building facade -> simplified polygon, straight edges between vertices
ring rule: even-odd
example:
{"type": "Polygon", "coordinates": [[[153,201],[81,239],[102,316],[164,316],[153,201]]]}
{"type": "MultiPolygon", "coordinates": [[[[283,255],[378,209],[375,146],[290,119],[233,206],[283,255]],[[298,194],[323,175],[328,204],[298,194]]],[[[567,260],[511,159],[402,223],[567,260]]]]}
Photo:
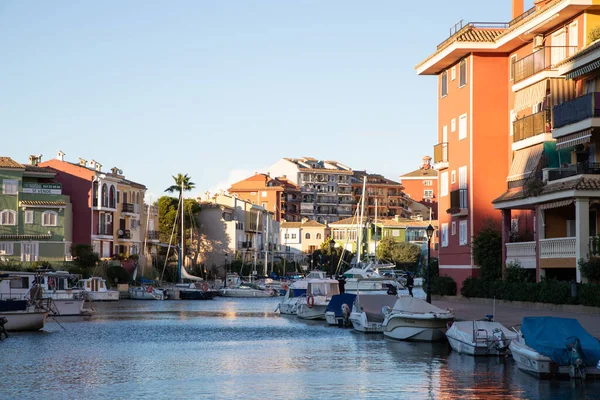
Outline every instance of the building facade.
{"type": "Polygon", "coordinates": [[[438,171],[431,167],[431,157],[425,156],[422,160],[421,166],[416,170],[407,173],[400,176],[400,182],[404,188],[403,190],[406,195],[412,199],[430,208],[431,208],[431,218],[435,220],[438,218],[438,171]]]}
{"type": "Polygon", "coordinates": [[[403,191],[404,187],[399,183],[388,179],[378,174],[369,174],[365,171],[354,171],[352,182],[352,191],[354,196],[353,207],[353,214],[356,214],[357,209],[360,205],[364,183],[366,192],[365,197],[365,204],[364,217],[373,219],[377,217],[384,218],[399,216],[403,218],[409,218],[410,214],[408,206],[408,199],[403,191]],[[363,182],[366,177],[366,183],[363,182]]]}
{"type": "Polygon", "coordinates": [[[39,163],[41,156],[30,156],[30,165],[24,165],[17,162],[8,157],[0,157],[0,181],[1,185],[0,200],[0,260],[5,261],[33,262],[38,261],[71,261],[72,229],[72,210],[69,196],[63,194],[63,186],[55,179],[56,173],[52,169],[40,167],[39,163]]]}

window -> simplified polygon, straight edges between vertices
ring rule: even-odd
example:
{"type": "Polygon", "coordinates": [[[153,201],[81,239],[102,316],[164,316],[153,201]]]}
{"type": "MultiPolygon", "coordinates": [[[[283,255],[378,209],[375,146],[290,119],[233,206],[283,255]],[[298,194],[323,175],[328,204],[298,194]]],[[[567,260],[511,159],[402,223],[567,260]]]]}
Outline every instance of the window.
{"type": "Polygon", "coordinates": [[[0,225],[16,225],[16,212],[13,210],[3,210],[0,214],[0,225]]]}
{"type": "Polygon", "coordinates": [[[510,57],[509,72],[510,70],[510,81],[513,81],[514,79],[514,64],[517,60],[517,55],[515,54],[510,57]]]}
{"type": "Polygon", "coordinates": [[[262,202],[262,204],[261,204],[264,209],[267,209],[268,205],[268,203],[266,202],[262,202]]]}
{"type": "Polygon", "coordinates": [[[17,194],[18,192],[18,182],[17,180],[9,179],[3,179],[2,193],[5,194],[17,194]]]}
{"type": "Polygon", "coordinates": [[[58,213],[54,211],[46,211],[42,213],[42,226],[57,226],[58,224],[58,213]]]}
{"type": "Polygon", "coordinates": [[[12,255],[13,253],[13,243],[11,242],[0,242],[0,255],[12,255]]]}
{"type": "Polygon", "coordinates": [[[448,223],[444,223],[442,224],[441,235],[441,246],[444,247],[448,247],[448,223]]]}
{"type": "Polygon", "coordinates": [[[451,80],[454,81],[456,77],[456,67],[452,67],[451,72],[451,80]]]}
{"type": "Polygon", "coordinates": [[[284,239],[289,239],[289,234],[285,233],[287,234],[284,234],[284,239]]]}
{"type": "Polygon", "coordinates": [[[467,245],[467,222],[466,220],[462,220],[460,221],[459,230],[459,244],[462,245],[467,245]]]}
{"type": "Polygon", "coordinates": [[[453,170],[451,172],[451,184],[455,184],[456,182],[456,172],[457,171],[453,170]]]}
{"type": "Polygon", "coordinates": [[[451,132],[455,132],[456,130],[456,120],[454,117],[451,121],[451,132]]]}
{"type": "Polygon", "coordinates": [[[466,59],[464,59],[460,62],[459,67],[459,88],[460,88],[466,85],[467,79],[467,64],[466,59]]]}
{"type": "Polygon", "coordinates": [[[400,231],[398,230],[393,230],[392,232],[392,236],[396,237],[400,236],[400,231]]]}
{"type": "Polygon", "coordinates": [[[267,197],[267,191],[262,191],[261,196],[263,197],[267,197]]]}
{"type": "Polygon", "coordinates": [[[424,198],[433,198],[433,190],[429,189],[425,189],[427,190],[424,190],[424,198]]]}
{"type": "Polygon", "coordinates": [[[465,139],[467,136],[467,114],[464,114],[459,117],[459,132],[458,134],[459,140],[465,139]]]}
{"type": "Polygon", "coordinates": [[[433,186],[432,180],[424,180],[423,183],[424,186],[433,186]]]}
{"type": "Polygon", "coordinates": [[[451,235],[456,235],[456,223],[454,220],[451,224],[451,235]]]}
{"type": "Polygon", "coordinates": [[[317,233],[316,237],[317,239],[321,239],[322,237],[323,236],[319,233],[317,233]]]}
{"type": "Polygon", "coordinates": [[[137,222],[137,220],[133,219],[131,219],[130,222],[130,226],[132,230],[136,230],[138,225],[137,222]]]}
{"type": "Polygon", "coordinates": [[[448,139],[448,126],[446,125],[444,125],[442,131],[442,143],[447,143],[448,139]]]}
{"type": "Polygon", "coordinates": [[[447,71],[444,71],[441,76],[441,97],[445,97],[448,93],[448,81],[447,83],[448,76],[447,71]]]}
{"type": "Polygon", "coordinates": [[[515,110],[510,110],[510,136],[513,136],[514,128],[514,121],[515,121],[517,117],[517,112],[516,114],[515,110]]]}
{"type": "Polygon", "coordinates": [[[569,56],[574,54],[577,50],[578,42],[578,25],[577,21],[576,21],[571,24],[570,23],[568,35],[569,35],[569,56]]]}
{"type": "Polygon", "coordinates": [[[26,210],[25,213],[25,224],[33,224],[34,222],[34,211],[32,210],[26,210]]]}
{"type": "Polygon", "coordinates": [[[311,237],[310,233],[306,233],[305,235],[305,239],[310,239],[311,237]]]}
{"type": "Polygon", "coordinates": [[[448,171],[444,172],[440,175],[441,182],[440,180],[440,189],[441,193],[440,194],[441,197],[449,195],[448,194],[448,171]]]}
{"type": "Polygon", "coordinates": [[[291,233],[291,238],[294,239],[298,238],[297,237],[297,236],[294,232],[292,235],[291,233]]]}
{"type": "Polygon", "coordinates": [[[459,168],[459,189],[466,189],[467,187],[467,166],[463,166],[459,168]]]}

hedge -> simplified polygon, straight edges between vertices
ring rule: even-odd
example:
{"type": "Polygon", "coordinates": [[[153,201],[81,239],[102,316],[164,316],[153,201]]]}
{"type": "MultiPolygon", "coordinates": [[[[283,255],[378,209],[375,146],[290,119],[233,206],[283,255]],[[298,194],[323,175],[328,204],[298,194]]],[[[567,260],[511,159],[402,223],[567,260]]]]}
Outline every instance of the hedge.
{"type": "Polygon", "coordinates": [[[435,295],[448,296],[455,296],[457,292],[457,286],[455,281],[451,277],[445,276],[436,276],[431,279],[431,293],[435,295]]]}
{"type": "Polygon", "coordinates": [[[538,283],[526,282],[509,282],[501,280],[487,281],[481,279],[469,277],[464,281],[461,290],[461,295],[465,297],[482,298],[495,298],[500,300],[515,301],[535,302],[555,304],[578,304],[589,306],[600,307],[600,284],[583,283],[579,284],[578,297],[571,297],[571,290],[572,284],[569,282],[545,279],[538,283]]]}

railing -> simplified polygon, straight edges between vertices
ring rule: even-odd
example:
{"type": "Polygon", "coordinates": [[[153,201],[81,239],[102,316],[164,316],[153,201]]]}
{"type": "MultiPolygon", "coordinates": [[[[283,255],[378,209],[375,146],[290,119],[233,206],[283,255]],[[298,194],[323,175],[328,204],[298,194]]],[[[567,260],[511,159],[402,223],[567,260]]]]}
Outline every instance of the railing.
{"type": "Polygon", "coordinates": [[[505,29],[509,27],[509,23],[485,22],[470,22],[465,24],[463,20],[462,20],[450,28],[450,33],[449,38],[444,41],[437,46],[438,50],[445,46],[447,43],[451,42],[453,37],[463,33],[474,28],[487,29],[505,29]]]}
{"type": "Polygon", "coordinates": [[[241,241],[243,242],[238,242],[238,248],[243,248],[247,249],[252,248],[252,242],[250,241],[241,241]]]}
{"type": "Polygon", "coordinates": [[[448,162],[448,144],[447,142],[443,142],[434,146],[434,164],[443,162],[446,163],[448,162]]]}
{"type": "Polygon", "coordinates": [[[450,194],[450,208],[453,209],[464,209],[468,207],[467,204],[468,204],[467,199],[467,189],[456,189],[458,190],[451,191],[450,194]]]}
{"type": "Polygon", "coordinates": [[[550,110],[543,110],[543,111],[524,117],[513,122],[513,141],[516,142],[544,133],[551,131],[551,115],[550,110]]]}
{"type": "Polygon", "coordinates": [[[573,164],[566,167],[560,168],[545,169],[544,173],[546,181],[552,181],[571,177],[584,174],[595,175],[600,175],[600,163],[579,163],[577,164],[573,164]]]}
{"type": "Polygon", "coordinates": [[[517,23],[521,21],[528,16],[534,13],[537,9],[535,6],[531,8],[515,18],[508,23],[508,26],[511,27],[517,23]]]}
{"type": "Polygon", "coordinates": [[[518,242],[516,243],[506,243],[506,263],[517,263],[523,268],[536,268],[536,242],[518,242]]]}
{"type": "Polygon", "coordinates": [[[134,204],[130,203],[122,203],[122,212],[126,212],[133,213],[135,212],[135,208],[134,204]]]}
{"type": "Polygon", "coordinates": [[[123,230],[120,232],[123,232],[118,235],[118,238],[123,239],[131,239],[131,231],[129,230],[123,230]]]}
{"type": "Polygon", "coordinates": [[[513,71],[513,81],[516,83],[532,76],[544,70],[551,69],[555,69],[555,65],[577,51],[577,46],[545,46],[535,51],[521,59],[514,62],[511,67],[513,71]]]}
{"type": "Polygon", "coordinates": [[[575,248],[575,237],[571,238],[560,238],[544,239],[540,239],[540,258],[571,258],[576,257],[575,248]]]}
{"type": "Polygon", "coordinates": [[[558,128],[591,118],[600,116],[600,92],[593,92],[576,98],[558,105],[553,108],[553,124],[554,128],[558,128]]]}
{"type": "Polygon", "coordinates": [[[100,225],[98,229],[98,235],[108,235],[112,236],[113,234],[113,229],[112,225],[100,225]]]}
{"type": "Polygon", "coordinates": [[[147,236],[148,240],[159,240],[160,231],[148,231],[147,236]]]}

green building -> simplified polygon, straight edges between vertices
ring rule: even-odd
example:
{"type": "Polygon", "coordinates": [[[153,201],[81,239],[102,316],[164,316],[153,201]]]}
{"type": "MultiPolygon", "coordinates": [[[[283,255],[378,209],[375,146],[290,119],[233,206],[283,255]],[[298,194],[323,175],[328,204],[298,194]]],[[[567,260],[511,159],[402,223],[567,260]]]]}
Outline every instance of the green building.
{"type": "Polygon", "coordinates": [[[30,165],[24,165],[17,162],[8,157],[0,157],[0,261],[32,262],[37,261],[67,261],[71,259],[72,228],[72,211],[70,197],[62,194],[62,185],[55,180],[56,173],[53,169],[36,166],[42,157],[30,156],[30,165]]]}

